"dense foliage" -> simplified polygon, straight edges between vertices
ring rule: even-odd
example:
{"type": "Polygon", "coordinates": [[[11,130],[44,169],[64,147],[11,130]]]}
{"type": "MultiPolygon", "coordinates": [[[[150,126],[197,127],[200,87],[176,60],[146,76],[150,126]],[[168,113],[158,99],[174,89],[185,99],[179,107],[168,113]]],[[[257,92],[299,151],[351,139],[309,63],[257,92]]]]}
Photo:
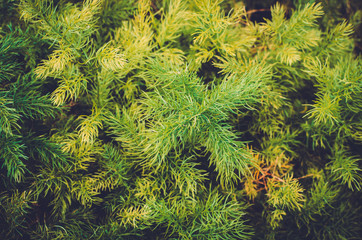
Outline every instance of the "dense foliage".
{"type": "Polygon", "coordinates": [[[336,18],[328,22],[331,12],[320,3],[313,1],[294,1],[295,10],[276,2],[268,11],[271,16],[259,22],[251,21],[252,11],[247,11],[243,2],[212,0],[166,0],[160,1],[138,0],[56,0],[1,0],[0,62],[0,239],[361,239],[362,201],[361,147],[362,133],[362,60],[353,50],[359,43],[353,39],[354,27],[350,22],[358,23],[361,13],[357,11],[348,21],[336,18]]]}

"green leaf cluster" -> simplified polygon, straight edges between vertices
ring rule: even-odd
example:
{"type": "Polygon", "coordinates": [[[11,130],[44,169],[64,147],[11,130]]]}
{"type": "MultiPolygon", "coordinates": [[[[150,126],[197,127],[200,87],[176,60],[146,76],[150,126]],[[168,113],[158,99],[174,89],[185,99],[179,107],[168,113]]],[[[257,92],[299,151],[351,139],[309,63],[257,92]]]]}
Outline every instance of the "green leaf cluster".
{"type": "Polygon", "coordinates": [[[361,170],[361,106],[362,77],[361,58],[353,52],[353,25],[346,21],[320,22],[324,12],[323,4],[300,1],[293,10],[278,2],[270,8],[271,17],[261,22],[252,22],[243,2],[200,0],[162,0],[92,0],[78,1],[21,0],[0,2],[12,12],[1,18],[0,49],[0,238],[9,239],[359,239],[361,235],[361,170]]]}

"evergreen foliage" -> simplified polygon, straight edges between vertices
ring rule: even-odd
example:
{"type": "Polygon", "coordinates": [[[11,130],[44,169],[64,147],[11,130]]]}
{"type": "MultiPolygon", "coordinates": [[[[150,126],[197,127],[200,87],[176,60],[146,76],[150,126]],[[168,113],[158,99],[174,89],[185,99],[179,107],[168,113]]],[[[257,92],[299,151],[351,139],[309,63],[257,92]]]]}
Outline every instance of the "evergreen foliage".
{"type": "Polygon", "coordinates": [[[354,51],[354,25],[345,20],[326,21],[323,4],[312,1],[295,1],[295,10],[277,2],[270,8],[271,18],[261,22],[252,22],[243,2],[202,0],[165,0],[161,1],[139,0],[88,0],[82,1],[60,0],[5,0],[0,2],[0,10],[9,9],[0,19],[0,176],[0,238],[5,239],[361,239],[362,172],[360,147],[362,138],[362,60],[354,51]]]}

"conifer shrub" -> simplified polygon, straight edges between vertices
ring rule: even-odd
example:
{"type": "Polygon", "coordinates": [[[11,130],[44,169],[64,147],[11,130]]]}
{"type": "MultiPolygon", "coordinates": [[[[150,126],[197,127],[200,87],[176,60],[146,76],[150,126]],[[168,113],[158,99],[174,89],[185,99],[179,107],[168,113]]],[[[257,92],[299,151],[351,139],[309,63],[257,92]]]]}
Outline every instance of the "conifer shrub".
{"type": "Polygon", "coordinates": [[[0,41],[0,233],[1,239],[332,239],[361,239],[362,201],[361,147],[362,133],[362,60],[354,51],[353,24],[358,17],[358,12],[349,20],[326,21],[323,4],[294,1],[294,9],[276,2],[268,11],[271,17],[259,22],[253,21],[243,2],[212,0],[165,0],[161,1],[139,0],[57,0],[2,0],[1,4],[0,41]]]}

